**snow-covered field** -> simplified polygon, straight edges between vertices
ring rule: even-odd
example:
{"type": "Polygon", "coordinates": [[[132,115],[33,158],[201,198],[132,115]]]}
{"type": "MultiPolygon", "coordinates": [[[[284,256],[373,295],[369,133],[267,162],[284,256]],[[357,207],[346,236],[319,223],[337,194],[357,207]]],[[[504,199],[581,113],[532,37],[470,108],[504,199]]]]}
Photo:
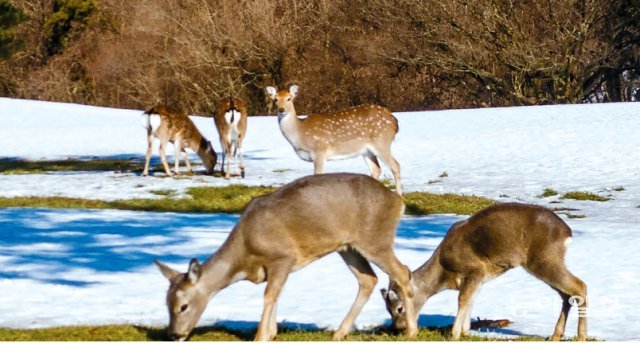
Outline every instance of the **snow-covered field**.
{"type": "MultiPolygon", "coordinates": [[[[517,201],[577,209],[587,218],[567,220],[575,237],[566,257],[569,268],[590,286],[589,335],[608,340],[640,339],[639,315],[640,301],[640,251],[634,245],[640,243],[640,103],[623,104],[554,106],[397,113],[401,128],[392,149],[401,166],[405,190],[482,195],[502,201],[517,201]],[[582,189],[612,198],[604,203],[564,200],[559,204],[548,204],[559,197],[537,198],[548,186],[562,193],[582,189]]],[[[224,239],[238,216],[79,210],[1,209],[0,222],[0,327],[35,327],[83,324],[130,323],[164,325],[168,318],[163,304],[167,283],[151,263],[153,257],[184,270],[190,257],[206,258],[224,239]]],[[[0,98],[0,157],[40,159],[54,159],[70,157],[144,157],[146,136],[139,119],[140,111],[122,110],[0,98]]],[[[172,188],[180,194],[190,186],[229,184],[223,179],[200,175],[176,179],[98,172],[75,172],[26,175],[0,175],[0,196],[58,195],[107,200],[140,197],[157,197],[149,191],[172,188]]],[[[331,255],[292,275],[286,287],[278,309],[278,320],[313,327],[337,327],[356,294],[357,282],[338,257],[331,255]]],[[[560,299],[554,291],[522,270],[515,270],[485,285],[476,300],[472,316],[484,318],[507,318],[516,322],[502,333],[550,335],[560,308],[560,299]]],[[[245,143],[246,179],[230,181],[252,185],[279,185],[312,172],[312,164],[299,160],[279,131],[275,117],[251,117],[245,143]]],[[[460,216],[440,215],[419,218],[404,217],[398,232],[397,252],[403,262],[415,269],[427,259],[447,229],[460,216]]],[[[210,303],[200,324],[253,325],[260,318],[262,286],[241,282],[218,294],[210,303]]],[[[445,324],[452,321],[456,308],[456,292],[446,292],[432,298],[422,311],[421,325],[445,324]]],[[[375,293],[356,323],[361,327],[380,324],[388,318],[381,298],[375,293]]],[[[328,162],[325,171],[369,172],[362,159],[328,162]]],[[[195,118],[195,122],[220,151],[212,119],[195,118]]],[[[566,334],[575,335],[576,312],[572,312],[566,334]]],[[[380,286],[386,286],[386,278],[380,273],[380,286]]],[[[383,174],[392,179],[387,168],[383,174]]]]}

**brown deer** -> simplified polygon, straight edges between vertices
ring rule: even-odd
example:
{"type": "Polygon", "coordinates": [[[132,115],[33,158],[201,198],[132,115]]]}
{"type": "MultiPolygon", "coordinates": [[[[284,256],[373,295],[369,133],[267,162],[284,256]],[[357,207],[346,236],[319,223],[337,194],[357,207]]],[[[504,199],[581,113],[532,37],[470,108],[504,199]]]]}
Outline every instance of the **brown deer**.
{"type": "Polygon", "coordinates": [[[373,178],[378,179],[381,171],[377,156],[390,168],[394,176],[397,192],[401,194],[400,166],[391,153],[391,144],[398,131],[398,122],[388,109],[377,105],[362,105],[350,108],[331,114],[316,114],[303,119],[298,118],[293,102],[298,92],[298,85],[293,85],[287,90],[278,90],[272,86],[266,87],[266,95],[277,104],[277,111],[280,129],[301,159],[314,163],[314,173],[318,174],[323,172],[325,161],[349,158],[362,155],[368,165],[373,178]]]}
{"type": "Polygon", "coordinates": [[[566,248],[572,237],[571,229],[552,211],[539,206],[512,203],[495,205],[478,212],[466,220],[454,223],[429,260],[412,273],[413,300],[407,302],[395,283],[391,281],[388,290],[381,290],[395,328],[400,329],[406,325],[405,318],[411,318],[412,323],[417,321],[417,317],[406,317],[403,313],[409,303],[417,314],[430,297],[443,290],[452,289],[459,290],[458,307],[452,330],[452,338],[458,340],[461,334],[468,334],[470,327],[470,312],[474,298],[483,283],[500,275],[510,269],[521,266],[532,275],[545,282],[561,295],[563,306],[552,339],[559,340],[564,334],[568,313],[573,303],[580,306],[578,325],[578,340],[587,339],[586,298],[586,284],[570,273],[563,262],[566,248]]]}
{"type": "MultiPolygon", "coordinates": [[[[368,176],[359,174],[338,173],[303,177],[280,188],[272,194],[252,200],[222,246],[201,265],[193,258],[186,273],[180,273],[156,261],[157,265],[170,282],[166,300],[170,317],[168,332],[171,339],[184,340],[197,323],[211,296],[240,279],[258,283],[267,282],[264,297],[264,307],[255,340],[272,340],[277,333],[276,304],[282,288],[289,274],[332,252],[338,252],[358,280],[359,288],[355,301],[332,338],[339,340],[349,333],[355,319],[370,296],[377,282],[377,278],[369,262],[373,263],[397,282],[398,293],[411,300],[410,270],[397,259],[393,249],[396,227],[405,207],[402,197],[387,189],[380,183],[368,176]]],[[[409,338],[417,335],[417,323],[410,321],[405,330],[409,338]]],[[[415,318],[410,302],[405,311],[408,318],[415,318]]]]}
{"type": "Polygon", "coordinates": [[[166,159],[165,149],[168,142],[173,142],[175,149],[175,174],[179,173],[178,169],[180,158],[180,154],[182,154],[188,169],[191,173],[191,166],[185,148],[189,148],[195,151],[202,160],[208,174],[213,174],[213,169],[216,163],[217,156],[210,142],[204,138],[189,117],[185,114],[172,111],[165,106],[161,105],[157,105],[144,112],[142,116],[142,120],[143,126],[147,129],[148,141],[148,148],[146,154],[145,167],[142,175],[147,176],[148,172],[154,137],[159,138],[160,142],[159,150],[162,163],[168,176],[172,175],[166,159]]]}
{"type": "Polygon", "coordinates": [[[234,174],[237,175],[237,169],[238,165],[236,158],[239,154],[240,164],[240,174],[244,179],[245,171],[242,152],[242,142],[245,136],[247,125],[247,112],[246,107],[243,102],[230,96],[230,97],[219,102],[214,114],[214,119],[215,125],[219,134],[220,143],[222,148],[222,170],[226,179],[230,179],[230,166],[231,156],[234,160],[234,174]],[[227,161],[227,165],[225,169],[225,158],[227,161]]]}

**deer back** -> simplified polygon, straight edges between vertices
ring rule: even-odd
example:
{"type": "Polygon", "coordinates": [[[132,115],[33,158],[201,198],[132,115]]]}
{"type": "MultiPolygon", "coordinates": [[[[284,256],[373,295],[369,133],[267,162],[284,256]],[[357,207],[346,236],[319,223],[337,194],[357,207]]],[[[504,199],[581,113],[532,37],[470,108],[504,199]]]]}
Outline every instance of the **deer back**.
{"type": "Polygon", "coordinates": [[[465,274],[474,270],[482,263],[490,274],[497,274],[526,263],[531,254],[544,254],[547,249],[563,249],[572,235],[571,230],[553,211],[540,206],[510,203],[491,206],[477,213],[466,220],[454,224],[443,240],[438,250],[440,264],[448,271],[465,274]]]}
{"type": "Polygon", "coordinates": [[[382,241],[392,249],[396,226],[404,207],[402,197],[388,189],[371,177],[359,174],[338,173],[315,175],[304,177],[282,187],[270,195],[255,199],[248,205],[237,226],[248,248],[253,254],[267,258],[275,258],[280,254],[294,253],[297,260],[303,264],[345,246],[379,245],[382,241]]]}

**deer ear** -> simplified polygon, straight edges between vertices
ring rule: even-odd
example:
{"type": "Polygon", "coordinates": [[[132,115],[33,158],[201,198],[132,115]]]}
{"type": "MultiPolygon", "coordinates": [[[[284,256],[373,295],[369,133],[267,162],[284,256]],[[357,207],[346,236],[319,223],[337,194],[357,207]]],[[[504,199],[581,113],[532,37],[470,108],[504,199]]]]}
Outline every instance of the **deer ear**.
{"type": "Polygon", "coordinates": [[[197,283],[197,282],[201,275],[202,270],[201,266],[197,260],[197,259],[193,258],[190,262],[189,267],[187,274],[187,278],[190,282],[194,284],[197,283]]]}
{"type": "Polygon", "coordinates": [[[293,98],[295,98],[298,92],[299,88],[297,85],[292,85],[289,89],[289,93],[291,94],[293,98]]]}
{"type": "Polygon", "coordinates": [[[267,86],[265,90],[267,96],[273,100],[276,100],[277,91],[276,88],[275,88],[271,86],[267,86]]]}
{"type": "Polygon", "coordinates": [[[386,289],[382,288],[383,289],[380,289],[381,294],[384,299],[388,299],[387,298],[388,293],[386,289]]]}
{"type": "Polygon", "coordinates": [[[391,290],[390,289],[387,293],[389,301],[397,301],[399,299],[397,293],[395,291],[391,290]]]}
{"type": "Polygon", "coordinates": [[[154,259],[153,262],[157,265],[161,272],[167,279],[171,281],[174,277],[180,274],[179,272],[154,259]]]}

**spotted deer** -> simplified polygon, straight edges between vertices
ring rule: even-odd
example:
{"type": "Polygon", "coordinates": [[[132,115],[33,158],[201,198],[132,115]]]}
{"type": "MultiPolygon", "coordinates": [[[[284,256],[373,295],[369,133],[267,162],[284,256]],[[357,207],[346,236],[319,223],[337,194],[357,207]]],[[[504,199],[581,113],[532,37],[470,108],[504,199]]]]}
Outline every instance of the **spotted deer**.
{"type": "Polygon", "coordinates": [[[402,314],[409,304],[417,314],[428,299],[443,290],[451,289],[459,290],[458,307],[452,330],[452,338],[457,341],[462,334],[466,335],[470,329],[470,312],[474,298],[483,283],[498,276],[510,269],[521,266],[532,275],[546,283],[559,293],[564,304],[551,339],[558,340],[564,335],[567,317],[571,306],[575,304],[580,307],[578,323],[578,340],[584,341],[587,337],[586,300],[586,285],[565,267],[564,258],[567,246],[571,240],[572,232],[566,223],[550,210],[539,206],[510,203],[496,205],[485,209],[462,221],[455,223],[450,229],[429,260],[413,272],[411,282],[414,293],[413,299],[408,301],[398,289],[397,284],[391,281],[388,289],[381,290],[387,309],[392,317],[393,326],[399,330],[407,324],[406,318],[411,318],[411,325],[418,319],[402,314]]]}
{"type": "Polygon", "coordinates": [[[148,173],[154,138],[158,138],[160,141],[159,151],[162,163],[168,177],[172,175],[166,159],[165,149],[168,142],[173,142],[175,149],[175,174],[179,173],[178,169],[180,160],[180,154],[182,154],[188,169],[191,173],[192,168],[185,149],[189,148],[195,151],[202,160],[208,174],[213,174],[213,169],[216,163],[217,156],[210,142],[204,138],[189,117],[185,114],[172,111],[165,106],[161,105],[157,105],[144,112],[141,119],[144,127],[147,129],[148,143],[144,170],[142,175],[147,177],[148,173]]]}
{"type": "MultiPolygon", "coordinates": [[[[374,264],[396,281],[398,293],[411,300],[410,270],[397,259],[393,251],[396,227],[405,207],[402,197],[387,189],[380,183],[368,176],[359,174],[338,173],[307,176],[296,180],[280,188],[272,194],[252,200],[222,246],[201,265],[196,259],[191,260],[187,273],[180,273],[159,262],[155,262],[170,283],[166,299],[170,318],[168,329],[169,336],[175,340],[183,340],[189,335],[213,295],[239,280],[247,280],[257,283],[268,282],[264,294],[264,307],[255,340],[273,340],[277,333],[276,312],[277,300],[289,274],[332,252],[338,252],[358,281],[359,288],[355,301],[333,336],[337,341],[349,333],[355,320],[374,289],[377,278],[369,262],[374,264]]],[[[411,320],[405,330],[409,338],[417,335],[417,324],[411,320]]],[[[408,318],[415,318],[410,301],[405,311],[408,318]]]]}
{"type": "Polygon", "coordinates": [[[226,179],[230,179],[230,162],[232,156],[234,161],[234,174],[238,176],[237,169],[238,165],[236,157],[240,158],[240,175],[244,178],[245,174],[245,170],[242,152],[242,142],[245,136],[247,125],[247,112],[246,107],[240,99],[235,99],[232,96],[219,102],[214,113],[214,122],[219,134],[220,142],[222,150],[222,171],[226,179]],[[225,160],[226,158],[227,164],[225,169],[225,160]]]}
{"type": "Polygon", "coordinates": [[[266,94],[277,106],[278,119],[280,128],[284,136],[292,146],[299,157],[303,160],[314,163],[314,173],[318,174],[323,172],[325,161],[332,160],[350,158],[362,155],[368,165],[373,178],[378,179],[381,172],[378,157],[391,169],[396,183],[396,191],[401,194],[400,166],[391,153],[391,144],[398,131],[398,122],[388,109],[380,106],[367,104],[349,108],[333,114],[315,114],[303,119],[299,118],[294,107],[293,101],[298,93],[298,85],[293,85],[287,90],[278,90],[272,86],[266,87],[266,94]]]}

